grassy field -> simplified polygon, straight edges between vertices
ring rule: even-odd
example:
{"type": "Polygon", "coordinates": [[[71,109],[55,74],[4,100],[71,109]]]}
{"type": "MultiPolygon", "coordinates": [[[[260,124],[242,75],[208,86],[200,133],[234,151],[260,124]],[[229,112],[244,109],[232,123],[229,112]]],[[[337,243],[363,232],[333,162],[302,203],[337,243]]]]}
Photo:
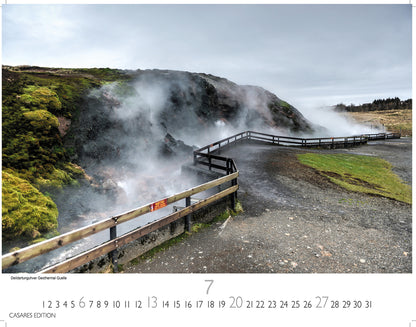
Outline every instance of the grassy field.
{"type": "Polygon", "coordinates": [[[365,112],[347,112],[342,114],[351,117],[358,122],[363,123],[370,126],[385,125],[386,131],[393,132],[401,132],[403,136],[412,136],[412,110],[408,109],[402,109],[400,110],[388,110],[365,112]]]}
{"type": "Polygon", "coordinates": [[[379,158],[359,155],[339,154],[325,154],[308,153],[297,155],[300,162],[317,170],[324,176],[340,186],[352,191],[383,196],[410,204],[412,200],[411,191],[411,187],[403,183],[399,177],[391,171],[392,165],[384,160],[379,158]]]}

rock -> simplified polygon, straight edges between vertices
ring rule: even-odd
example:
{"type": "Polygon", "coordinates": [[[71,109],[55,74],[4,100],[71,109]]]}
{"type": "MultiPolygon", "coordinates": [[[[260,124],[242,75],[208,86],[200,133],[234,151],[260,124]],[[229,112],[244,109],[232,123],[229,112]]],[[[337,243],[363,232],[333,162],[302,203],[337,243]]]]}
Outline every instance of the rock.
{"type": "Polygon", "coordinates": [[[196,137],[210,128],[229,126],[241,131],[251,128],[277,127],[292,132],[302,132],[311,131],[313,127],[298,110],[272,93],[260,87],[238,85],[226,79],[210,75],[176,71],[154,70],[127,72],[132,80],[128,82],[108,84],[92,92],[84,100],[79,117],[71,120],[71,137],[66,139],[74,146],[81,167],[94,165],[109,158],[116,158],[126,156],[132,148],[140,152],[151,151],[155,146],[160,148],[162,154],[171,155],[177,152],[192,152],[193,148],[177,135],[196,137]]]}

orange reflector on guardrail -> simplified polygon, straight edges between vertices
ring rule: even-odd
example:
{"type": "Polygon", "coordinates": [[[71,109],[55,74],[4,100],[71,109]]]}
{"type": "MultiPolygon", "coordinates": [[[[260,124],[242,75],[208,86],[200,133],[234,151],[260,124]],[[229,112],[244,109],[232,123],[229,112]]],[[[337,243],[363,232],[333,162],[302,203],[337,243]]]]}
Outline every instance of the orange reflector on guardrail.
{"type": "Polygon", "coordinates": [[[151,204],[150,207],[150,211],[152,212],[167,206],[167,199],[163,199],[165,200],[161,200],[151,204]]]}

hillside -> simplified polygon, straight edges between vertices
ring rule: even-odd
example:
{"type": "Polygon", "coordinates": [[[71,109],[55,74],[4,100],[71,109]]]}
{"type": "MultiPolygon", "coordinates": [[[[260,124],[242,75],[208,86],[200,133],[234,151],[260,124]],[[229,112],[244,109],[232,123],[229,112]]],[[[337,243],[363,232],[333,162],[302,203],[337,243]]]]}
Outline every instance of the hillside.
{"type": "Polygon", "coordinates": [[[341,113],[348,117],[352,117],[356,121],[362,124],[375,127],[378,126],[384,126],[384,130],[390,132],[399,133],[403,136],[412,136],[412,109],[393,109],[391,110],[385,110],[357,112],[347,112],[341,113]]]}
{"type": "MultiPolygon", "coordinates": [[[[4,241],[22,238],[39,240],[48,232],[59,227],[58,222],[64,221],[69,226],[73,219],[81,219],[88,211],[102,209],[100,204],[127,203],[128,198],[144,189],[140,177],[147,179],[156,172],[148,167],[157,168],[158,173],[166,168],[166,157],[170,161],[191,157],[193,147],[231,132],[249,128],[274,129],[287,133],[311,131],[313,127],[295,108],[268,91],[256,86],[241,86],[222,78],[210,75],[175,71],[147,70],[129,71],[105,68],[79,69],[66,69],[23,66],[13,67],[3,65],[2,134],[3,153],[2,233],[4,241]],[[133,178],[138,181],[127,189],[124,185],[133,178]]],[[[154,195],[147,184],[147,196],[154,195]]]]}

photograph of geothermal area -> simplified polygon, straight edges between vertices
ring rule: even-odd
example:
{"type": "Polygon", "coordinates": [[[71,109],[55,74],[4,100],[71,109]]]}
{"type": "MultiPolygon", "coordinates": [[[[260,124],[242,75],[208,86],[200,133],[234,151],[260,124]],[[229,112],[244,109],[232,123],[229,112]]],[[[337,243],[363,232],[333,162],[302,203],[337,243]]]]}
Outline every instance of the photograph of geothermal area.
{"type": "Polygon", "coordinates": [[[287,274],[300,273],[412,273],[412,6],[408,4],[313,4],[309,5],[147,4],[2,5],[2,273],[271,273],[287,274]]]}

